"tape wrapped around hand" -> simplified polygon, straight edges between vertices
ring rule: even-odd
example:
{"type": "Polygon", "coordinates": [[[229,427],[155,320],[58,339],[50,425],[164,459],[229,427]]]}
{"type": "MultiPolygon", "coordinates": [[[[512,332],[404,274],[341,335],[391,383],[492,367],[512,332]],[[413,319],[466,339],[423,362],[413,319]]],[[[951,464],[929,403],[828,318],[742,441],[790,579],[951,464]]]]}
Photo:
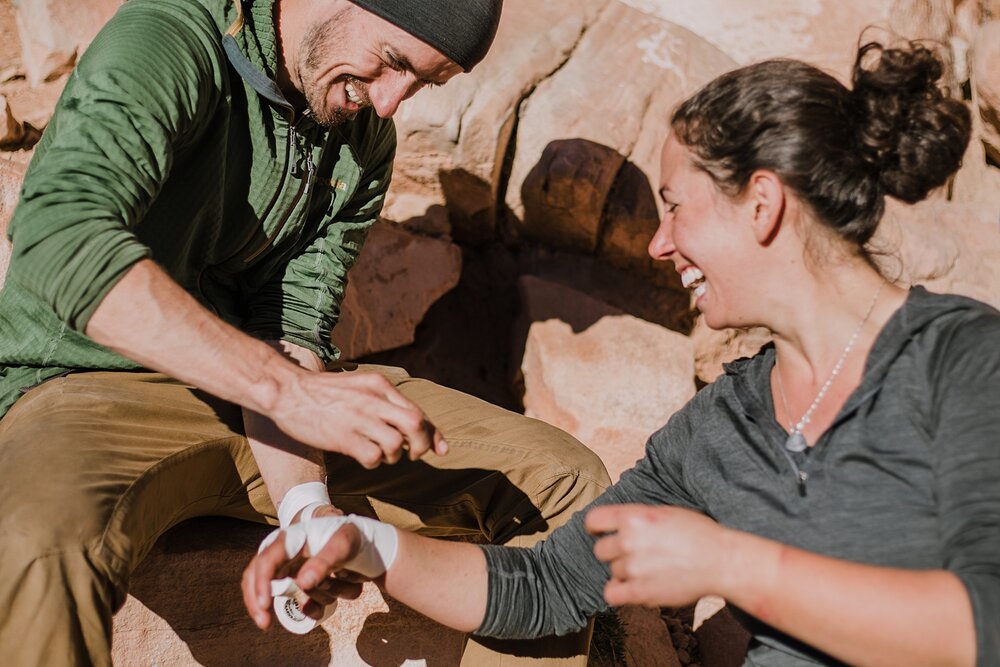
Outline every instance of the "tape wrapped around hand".
{"type": "MultiPolygon", "coordinates": [[[[262,551],[275,542],[280,534],[285,533],[284,544],[286,556],[290,560],[298,556],[308,543],[310,556],[318,553],[344,524],[350,523],[358,528],[362,538],[360,547],[355,557],[343,564],[341,568],[372,578],[382,575],[394,562],[398,549],[398,535],[394,527],[379,521],[355,515],[315,518],[273,531],[262,542],[258,551],[262,551]]],[[[332,615],[335,605],[325,608],[322,620],[316,620],[302,614],[294,595],[300,591],[293,578],[287,577],[271,581],[271,594],[274,599],[274,609],[279,622],[287,629],[298,634],[304,634],[332,615]]]]}

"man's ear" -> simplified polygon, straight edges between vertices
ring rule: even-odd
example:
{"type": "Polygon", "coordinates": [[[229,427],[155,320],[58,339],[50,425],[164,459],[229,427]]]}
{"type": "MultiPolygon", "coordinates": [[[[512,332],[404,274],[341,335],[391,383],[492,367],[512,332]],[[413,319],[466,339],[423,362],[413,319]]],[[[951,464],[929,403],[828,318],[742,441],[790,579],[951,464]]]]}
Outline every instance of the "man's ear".
{"type": "Polygon", "coordinates": [[[776,236],[784,221],[785,207],[785,186],[774,172],[767,170],[758,170],[751,175],[746,191],[752,211],[752,228],[759,244],[768,245],[776,236]]]}

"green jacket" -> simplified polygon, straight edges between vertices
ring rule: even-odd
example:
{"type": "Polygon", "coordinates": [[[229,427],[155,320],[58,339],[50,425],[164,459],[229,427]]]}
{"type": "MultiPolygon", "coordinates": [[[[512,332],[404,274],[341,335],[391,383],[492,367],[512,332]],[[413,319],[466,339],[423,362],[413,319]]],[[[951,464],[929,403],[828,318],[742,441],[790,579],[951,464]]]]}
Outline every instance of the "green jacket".
{"type": "Polygon", "coordinates": [[[348,274],[382,205],[396,145],[393,123],[365,110],[353,121],[331,130],[317,126],[307,114],[297,118],[273,82],[277,59],[271,0],[245,0],[245,22],[239,21],[232,0],[130,0],[118,11],[85,52],[68,83],[26,175],[20,201],[8,228],[14,250],[0,301],[0,417],[26,388],[73,369],[135,369],[137,364],[91,341],[82,332],[101,299],[136,261],[150,256],[196,299],[225,320],[256,337],[283,339],[313,350],[326,362],[338,355],[328,336],[338,317],[348,274]]]}

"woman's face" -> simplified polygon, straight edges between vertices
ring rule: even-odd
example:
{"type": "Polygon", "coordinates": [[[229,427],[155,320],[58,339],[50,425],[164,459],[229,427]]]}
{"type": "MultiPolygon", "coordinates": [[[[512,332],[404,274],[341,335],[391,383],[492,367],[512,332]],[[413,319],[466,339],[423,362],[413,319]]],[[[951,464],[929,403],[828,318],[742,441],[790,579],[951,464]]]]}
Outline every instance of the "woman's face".
{"type": "Polygon", "coordinates": [[[659,191],[664,207],[663,219],[648,246],[648,253],[653,259],[672,261],[685,286],[692,294],[708,325],[714,329],[751,324],[745,308],[748,284],[753,282],[752,250],[757,246],[747,215],[753,203],[730,198],[718,190],[709,176],[692,163],[689,151],[671,135],[664,144],[661,161],[661,186],[659,191]]]}

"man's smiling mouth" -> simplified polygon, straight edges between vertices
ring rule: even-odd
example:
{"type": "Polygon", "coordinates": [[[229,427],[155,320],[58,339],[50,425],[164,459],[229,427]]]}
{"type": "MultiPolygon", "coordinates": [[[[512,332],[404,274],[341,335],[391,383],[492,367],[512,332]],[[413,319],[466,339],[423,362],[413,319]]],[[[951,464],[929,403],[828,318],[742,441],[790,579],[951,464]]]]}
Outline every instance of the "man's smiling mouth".
{"type": "Polygon", "coordinates": [[[364,100],[358,93],[355,89],[352,83],[349,82],[345,84],[345,89],[347,96],[348,100],[357,105],[362,106],[366,103],[364,100]]]}

